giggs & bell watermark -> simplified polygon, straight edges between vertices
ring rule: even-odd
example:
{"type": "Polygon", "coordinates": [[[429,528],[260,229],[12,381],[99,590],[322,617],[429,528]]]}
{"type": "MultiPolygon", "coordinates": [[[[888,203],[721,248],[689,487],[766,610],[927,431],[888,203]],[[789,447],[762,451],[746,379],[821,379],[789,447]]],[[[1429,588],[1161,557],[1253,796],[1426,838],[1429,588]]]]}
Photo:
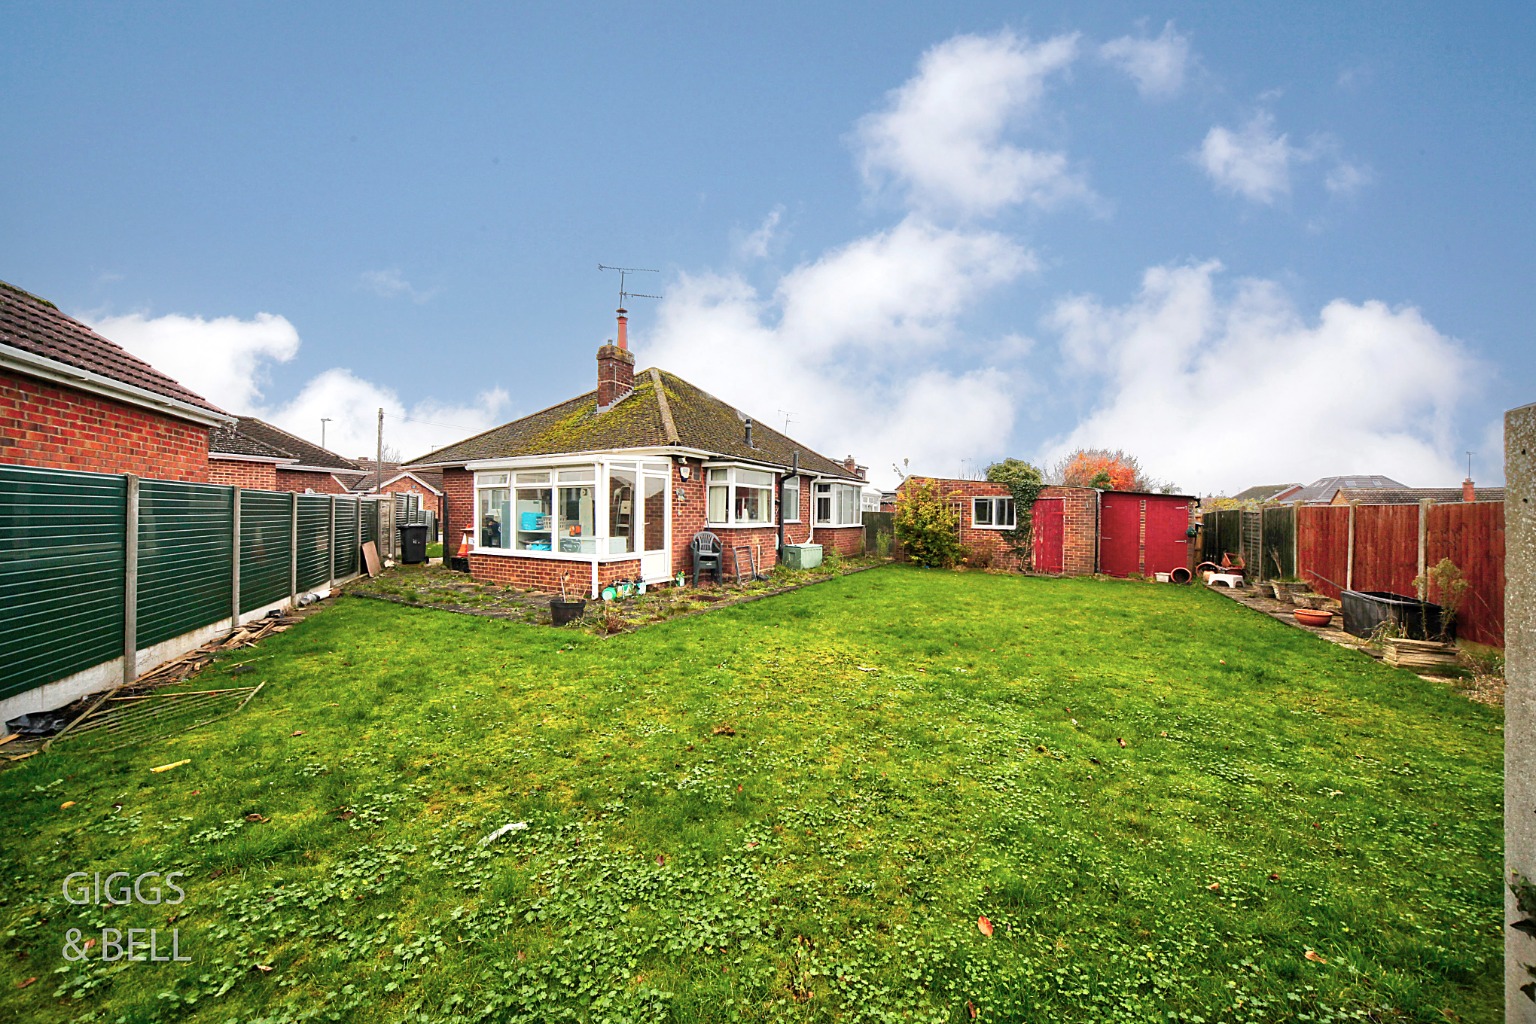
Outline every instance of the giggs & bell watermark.
{"type": "MultiPolygon", "coordinates": [[[[66,901],[77,906],[177,905],[185,901],[185,891],[177,882],[186,875],[179,871],[164,873],[153,871],[133,875],[124,871],[88,873],[83,871],[70,873],[63,881],[62,892],[66,901]]],[[[61,953],[69,961],[98,959],[103,962],[190,962],[191,958],[181,954],[179,929],[137,928],[104,928],[89,934],[78,928],[68,929],[61,953]]]]}

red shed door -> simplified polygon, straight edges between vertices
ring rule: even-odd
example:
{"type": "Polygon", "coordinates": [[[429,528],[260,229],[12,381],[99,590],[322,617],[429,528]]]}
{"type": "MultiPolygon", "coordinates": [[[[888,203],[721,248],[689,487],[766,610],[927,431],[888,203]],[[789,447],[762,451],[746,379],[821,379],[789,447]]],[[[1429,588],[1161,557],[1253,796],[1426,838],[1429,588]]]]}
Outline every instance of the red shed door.
{"type": "Polygon", "coordinates": [[[1142,496],[1105,492],[1101,496],[1100,541],[1100,568],[1103,573],[1123,577],[1141,575],[1140,560],[1140,519],[1142,496]]]}
{"type": "Polygon", "coordinates": [[[1175,568],[1188,567],[1188,551],[1189,503],[1187,498],[1148,495],[1146,499],[1145,571],[1148,575],[1159,572],[1170,572],[1175,568]]]}
{"type": "Polygon", "coordinates": [[[1064,536],[1064,501],[1059,499],[1037,499],[1032,510],[1033,572],[1060,575],[1064,566],[1063,550],[1064,536]]]}

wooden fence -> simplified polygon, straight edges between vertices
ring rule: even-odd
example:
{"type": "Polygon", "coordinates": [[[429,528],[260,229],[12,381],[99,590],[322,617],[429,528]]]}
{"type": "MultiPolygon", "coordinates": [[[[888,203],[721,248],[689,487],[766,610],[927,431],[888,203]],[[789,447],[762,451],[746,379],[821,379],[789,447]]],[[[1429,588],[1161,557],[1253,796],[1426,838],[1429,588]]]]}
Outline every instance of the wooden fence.
{"type": "MultiPolygon", "coordinates": [[[[1316,591],[1337,598],[1342,589],[1415,595],[1414,580],[1423,570],[1449,557],[1470,583],[1457,615],[1457,632],[1462,638],[1503,647],[1504,641],[1504,507],[1502,502],[1406,505],[1301,506],[1295,510],[1296,574],[1311,584],[1316,591]]],[[[1432,588],[1427,599],[1438,602],[1440,595],[1432,588]]]]}

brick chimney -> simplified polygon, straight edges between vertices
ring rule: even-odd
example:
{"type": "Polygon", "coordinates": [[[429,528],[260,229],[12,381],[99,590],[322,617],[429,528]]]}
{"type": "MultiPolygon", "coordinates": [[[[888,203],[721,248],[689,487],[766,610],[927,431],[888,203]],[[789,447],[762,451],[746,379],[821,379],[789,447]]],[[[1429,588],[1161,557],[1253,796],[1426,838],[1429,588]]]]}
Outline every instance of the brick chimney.
{"type": "Polygon", "coordinates": [[[867,467],[863,467],[858,464],[854,456],[850,455],[843,460],[842,465],[848,472],[861,480],[867,479],[867,467]]]}
{"type": "Polygon", "coordinates": [[[633,391],[634,357],[627,347],[627,318],[625,309],[621,308],[617,312],[617,345],[611,342],[600,347],[597,353],[598,374],[597,405],[598,412],[606,411],[633,391]]]}
{"type": "Polygon", "coordinates": [[[1462,487],[1462,500],[1469,503],[1476,501],[1475,489],[1473,480],[1469,477],[1464,479],[1462,487]]]}

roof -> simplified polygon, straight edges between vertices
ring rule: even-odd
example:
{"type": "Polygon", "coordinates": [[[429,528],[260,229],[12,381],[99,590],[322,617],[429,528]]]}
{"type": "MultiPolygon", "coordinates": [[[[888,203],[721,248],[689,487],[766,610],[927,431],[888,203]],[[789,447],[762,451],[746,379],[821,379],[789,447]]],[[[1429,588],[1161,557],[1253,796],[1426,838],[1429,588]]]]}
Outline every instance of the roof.
{"type": "MultiPolygon", "coordinates": [[[[1436,503],[1459,503],[1463,501],[1463,490],[1459,487],[1449,488],[1400,488],[1378,489],[1339,488],[1336,496],[1346,502],[1353,500],[1368,504],[1414,504],[1426,499],[1436,503]]],[[[1505,487],[1483,487],[1474,489],[1474,501],[1505,501],[1505,487]]]]}
{"type": "Polygon", "coordinates": [[[361,472],[360,467],[354,462],[254,417],[239,417],[236,428],[240,434],[295,458],[300,467],[334,470],[352,473],[361,472]]]}
{"type": "Polygon", "coordinates": [[[748,446],[744,430],[748,415],[669,372],[653,368],[635,374],[633,392],[599,415],[595,390],[403,463],[402,469],[413,471],[419,467],[461,465],[469,461],[599,452],[639,448],[677,447],[706,451],[722,457],[789,467],[797,455],[803,472],[854,480],[858,477],[843,466],[753,419],[753,445],[748,446]]]}
{"type": "Polygon", "coordinates": [[[1274,499],[1283,493],[1294,488],[1299,488],[1303,485],[1297,483],[1288,483],[1273,485],[1259,485],[1250,487],[1230,497],[1235,501],[1265,501],[1274,499]]]}
{"type": "Polygon", "coordinates": [[[235,426],[219,426],[209,429],[209,458],[217,458],[222,455],[233,455],[246,458],[279,462],[292,462],[294,457],[285,451],[242,432],[235,426]]]}
{"type": "MultiPolygon", "coordinates": [[[[422,483],[436,491],[442,492],[442,470],[413,468],[403,470],[399,463],[386,461],[383,465],[382,482],[381,486],[385,486],[404,476],[412,476],[422,483]]],[[[350,489],[356,491],[371,491],[375,485],[375,463],[373,459],[360,458],[355,461],[365,475],[350,482],[350,489]]]]}
{"type": "Polygon", "coordinates": [[[1388,477],[1377,475],[1357,475],[1353,476],[1333,476],[1321,478],[1305,486],[1299,491],[1284,498],[1286,503],[1329,503],[1339,489],[1352,489],[1377,491],[1387,489],[1406,490],[1407,485],[1388,477]]]}
{"type": "Polygon", "coordinates": [[[55,304],[0,280],[0,343],[31,354],[219,415],[224,415],[224,411],[131,353],[58,310],[55,304]]]}

